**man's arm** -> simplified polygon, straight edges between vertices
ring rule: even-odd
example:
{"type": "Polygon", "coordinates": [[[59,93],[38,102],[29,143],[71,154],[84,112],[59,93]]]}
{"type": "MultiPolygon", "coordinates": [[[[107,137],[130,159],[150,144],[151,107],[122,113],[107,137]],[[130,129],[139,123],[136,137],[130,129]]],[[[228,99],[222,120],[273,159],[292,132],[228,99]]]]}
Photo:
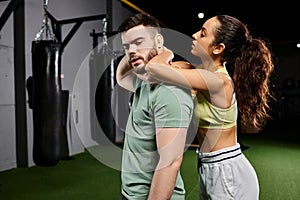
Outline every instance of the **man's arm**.
{"type": "Polygon", "coordinates": [[[157,129],[156,138],[157,142],[157,146],[160,158],[158,164],[154,173],[148,198],[148,200],[163,200],[170,199],[174,190],[175,185],[178,174],[183,158],[183,154],[186,140],[187,128],[161,128],[157,129]]]}
{"type": "Polygon", "coordinates": [[[126,54],[121,60],[118,65],[116,73],[116,79],[118,84],[122,87],[130,91],[135,92],[135,90],[133,86],[133,81],[136,75],[134,73],[132,68],[128,62],[128,58],[127,59],[126,54]]]}
{"type": "Polygon", "coordinates": [[[135,90],[133,86],[133,82],[136,77],[137,77],[140,79],[149,83],[157,83],[161,82],[152,77],[149,77],[147,73],[141,74],[136,74],[128,62],[128,60],[126,56],[124,56],[119,63],[117,68],[116,75],[116,79],[118,84],[122,87],[132,92],[135,92],[135,90]]]}

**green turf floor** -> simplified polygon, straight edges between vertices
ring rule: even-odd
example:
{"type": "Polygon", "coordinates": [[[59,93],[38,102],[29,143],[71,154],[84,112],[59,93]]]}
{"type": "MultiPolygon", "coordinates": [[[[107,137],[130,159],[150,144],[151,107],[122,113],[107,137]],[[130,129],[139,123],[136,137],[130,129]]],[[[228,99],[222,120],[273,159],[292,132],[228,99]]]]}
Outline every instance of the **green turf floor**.
{"type": "MultiPolygon", "coordinates": [[[[3,200],[103,200],[118,200],[120,192],[120,172],[104,165],[97,160],[87,152],[76,155],[70,160],[62,160],[56,165],[52,167],[42,167],[18,168],[0,172],[0,199],[3,200]]],[[[262,133],[261,134],[247,135],[243,134],[240,138],[242,142],[251,147],[243,152],[253,165],[258,175],[260,186],[260,200],[300,200],[300,143],[297,137],[280,137],[276,133],[275,135],[262,133]]],[[[185,152],[182,168],[182,175],[184,180],[187,193],[186,200],[198,200],[198,194],[196,160],[196,155],[194,150],[189,150],[185,152]]]]}

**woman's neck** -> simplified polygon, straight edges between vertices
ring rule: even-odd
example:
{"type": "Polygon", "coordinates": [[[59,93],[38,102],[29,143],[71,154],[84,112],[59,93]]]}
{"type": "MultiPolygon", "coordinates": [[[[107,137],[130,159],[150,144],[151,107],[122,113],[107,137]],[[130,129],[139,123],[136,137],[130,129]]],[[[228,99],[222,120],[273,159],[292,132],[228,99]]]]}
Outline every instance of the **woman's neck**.
{"type": "Polygon", "coordinates": [[[225,64],[221,62],[217,61],[213,63],[212,62],[208,63],[202,63],[200,66],[200,68],[211,71],[212,72],[214,72],[221,68],[224,68],[225,66],[225,64]]]}
{"type": "Polygon", "coordinates": [[[222,63],[216,63],[214,67],[214,70],[212,71],[216,71],[221,68],[225,68],[225,65],[222,63]]]}

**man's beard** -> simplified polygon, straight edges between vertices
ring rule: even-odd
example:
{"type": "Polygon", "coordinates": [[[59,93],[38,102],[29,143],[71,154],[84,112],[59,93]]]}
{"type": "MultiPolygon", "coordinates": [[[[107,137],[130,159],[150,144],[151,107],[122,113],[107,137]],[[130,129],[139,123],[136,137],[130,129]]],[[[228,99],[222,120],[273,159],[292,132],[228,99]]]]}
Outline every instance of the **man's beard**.
{"type": "MultiPolygon", "coordinates": [[[[158,55],[158,51],[156,49],[152,49],[151,51],[150,49],[148,56],[147,54],[147,59],[144,60],[148,62],[150,61],[148,60],[150,60],[157,55],[158,55]]],[[[148,72],[145,70],[145,67],[146,63],[144,66],[139,69],[135,71],[135,73],[139,74],[143,74],[148,72]]]]}
{"type": "Polygon", "coordinates": [[[142,74],[147,73],[145,69],[145,65],[139,69],[136,69],[135,72],[137,74],[142,74]]]}

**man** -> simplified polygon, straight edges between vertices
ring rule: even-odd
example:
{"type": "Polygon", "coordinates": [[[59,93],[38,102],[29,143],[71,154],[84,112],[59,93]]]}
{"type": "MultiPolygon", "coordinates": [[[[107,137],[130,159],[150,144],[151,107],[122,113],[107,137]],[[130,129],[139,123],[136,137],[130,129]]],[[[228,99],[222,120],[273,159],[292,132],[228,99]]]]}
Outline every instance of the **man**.
{"type": "Polygon", "coordinates": [[[185,194],[184,184],[180,172],[180,167],[182,162],[186,139],[187,130],[190,123],[193,110],[193,102],[191,97],[190,90],[167,84],[147,82],[147,75],[145,72],[145,67],[148,61],[156,55],[163,51],[163,37],[160,33],[159,22],[154,18],[146,14],[138,14],[127,19],[120,25],[119,29],[123,46],[126,54],[119,63],[116,76],[118,84],[134,93],[132,105],[126,127],[123,150],[121,179],[122,183],[121,194],[121,199],[156,200],[164,199],[185,200],[185,194]]]}

